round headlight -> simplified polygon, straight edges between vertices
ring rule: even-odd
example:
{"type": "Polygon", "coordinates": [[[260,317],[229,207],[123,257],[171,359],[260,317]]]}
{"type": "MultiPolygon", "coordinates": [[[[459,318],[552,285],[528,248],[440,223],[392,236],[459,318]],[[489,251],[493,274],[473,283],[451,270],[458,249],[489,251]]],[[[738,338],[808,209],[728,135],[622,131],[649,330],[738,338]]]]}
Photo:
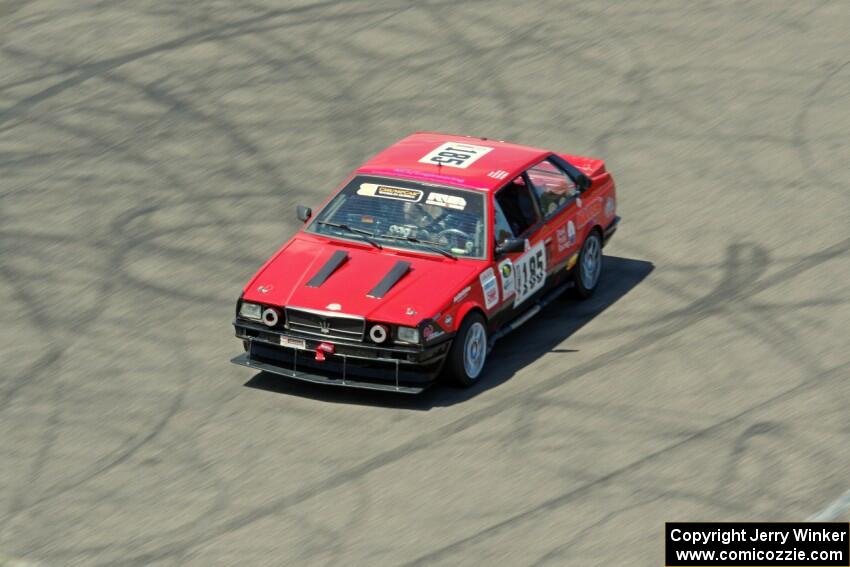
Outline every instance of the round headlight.
{"type": "Polygon", "coordinates": [[[279,315],[276,309],[270,308],[265,308],[262,313],[262,320],[264,324],[270,327],[274,327],[279,321],[279,315]]]}
{"type": "Polygon", "coordinates": [[[370,328],[369,335],[372,341],[379,344],[385,342],[388,336],[388,330],[386,326],[382,325],[375,325],[370,328]]]}

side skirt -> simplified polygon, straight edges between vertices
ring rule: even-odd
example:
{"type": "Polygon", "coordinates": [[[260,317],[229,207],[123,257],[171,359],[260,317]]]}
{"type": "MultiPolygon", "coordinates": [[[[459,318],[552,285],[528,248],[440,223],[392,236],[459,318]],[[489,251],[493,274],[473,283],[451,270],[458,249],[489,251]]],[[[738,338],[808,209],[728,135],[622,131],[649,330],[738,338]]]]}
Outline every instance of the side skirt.
{"type": "Polygon", "coordinates": [[[493,347],[497,340],[515,330],[529,320],[543,309],[543,308],[556,299],[566,291],[574,286],[574,283],[570,280],[553,289],[538,299],[529,309],[513,320],[502,327],[491,336],[488,347],[488,353],[492,351],[493,347]]]}

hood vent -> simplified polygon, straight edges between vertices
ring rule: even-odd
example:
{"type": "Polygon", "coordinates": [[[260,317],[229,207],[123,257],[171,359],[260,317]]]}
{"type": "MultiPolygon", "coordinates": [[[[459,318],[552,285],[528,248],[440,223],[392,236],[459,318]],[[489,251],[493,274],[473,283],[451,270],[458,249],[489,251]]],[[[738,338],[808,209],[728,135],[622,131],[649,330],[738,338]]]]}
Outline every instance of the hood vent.
{"type": "Polygon", "coordinates": [[[397,261],[393,267],[371,291],[366,296],[377,299],[383,298],[390,289],[408,273],[411,267],[411,263],[404,261],[397,261]]]}
{"type": "Polygon", "coordinates": [[[310,279],[306,285],[309,287],[319,287],[344,263],[348,260],[348,253],[341,250],[337,250],[317,273],[310,279]]]}

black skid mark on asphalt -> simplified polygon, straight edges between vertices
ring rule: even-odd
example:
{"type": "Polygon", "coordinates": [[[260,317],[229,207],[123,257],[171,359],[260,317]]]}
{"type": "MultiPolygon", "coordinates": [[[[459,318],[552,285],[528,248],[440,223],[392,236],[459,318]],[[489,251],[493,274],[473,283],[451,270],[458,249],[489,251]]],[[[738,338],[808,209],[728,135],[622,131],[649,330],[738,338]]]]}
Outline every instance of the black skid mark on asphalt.
{"type": "Polygon", "coordinates": [[[275,20],[288,16],[293,16],[318,10],[338,4],[337,0],[327,0],[310,4],[286,9],[266,10],[259,14],[241,20],[186,34],[177,38],[139,49],[129,53],[89,63],[79,64],[73,71],[75,75],[58,82],[34,94],[21,99],[10,107],[0,110],[0,126],[22,115],[38,104],[52,98],[101,74],[135,61],[199,44],[237,35],[256,33],[254,27],[261,24],[265,26],[274,25],[269,30],[283,27],[288,24],[270,24],[275,20]]]}
{"type": "MultiPolygon", "coordinates": [[[[812,386],[811,382],[807,381],[746,409],[739,413],[715,423],[688,436],[680,441],[662,448],[624,466],[548,500],[530,509],[515,515],[459,540],[431,552],[405,564],[406,566],[427,565],[439,560],[473,544],[502,534],[515,526],[548,514],[579,498],[595,488],[605,485],[671,452],[686,446],[693,442],[713,437],[717,432],[758,410],[765,408],[772,404],[782,401],[812,386]]],[[[830,369],[823,375],[811,378],[819,383],[841,378],[850,366],[850,362],[830,369]]]]}
{"type": "Polygon", "coordinates": [[[776,480],[777,475],[782,475],[781,463],[777,452],[763,450],[753,451],[755,443],[761,437],[780,450],[786,427],[782,423],[765,421],[752,424],[739,434],[732,445],[728,460],[720,477],[714,495],[719,498],[737,499],[745,494],[750,495],[754,501],[764,497],[769,483],[776,480]],[[758,461],[759,471],[755,477],[750,479],[739,478],[738,470],[742,460],[747,457],[758,461]]]}
{"type": "MultiPolygon", "coordinates": [[[[484,420],[522,402],[513,396],[487,405],[439,428],[419,436],[397,447],[374,456],[323,481],[272,501],[251,511],[229,519],[208,532],[189,541],[166,544],[154,550],[110,563],[114,565],[142,565],[181,553],[225,533],[240,529],[320,494],[347,484],[368,474],[419,452],[437,443],[445,443],[446,439],[480,424],[484,420]]],[[[572,382],[596,370],[651,346],[715,314],[718,301],[731,304],[752,296],[834,259],[844,256],[850,249],[850,237],[784,268],[771,276],[735,288],[719,283],[717,289],[694,301],[691,305],[655,319],[653,326],[645,334],[573,368],[565,374],[557,374],[539,381],[522,392],[524,398],[529,399],[572,382]]],[[[606,484],[691,443],[714,435],[720,430],[761,409],[838,375],[846,365],[842,365],[826,371],[823,375],[813,376],[796,386],[751,406],[734,415],[686,435],[683,439],[546,501],[535,507],[410,561],[408,565],[430,564],[474,542],[501,534],[508,528],[556,509],[597,487],[606,484]]],[[[730,256],[734,258],[739,255],[734,251],[730,256]]]]}
{"type": "MultiPolygon", "coordinates": [[[[724,277],[715,289],[686,307],[659,318],[655,329],[574,369],[569,376],[573,380],[624,357],[634,354],[719,312],[718,302],[728,305],[742,301],[833,259],[844,256],[850,249],[850,237],[783,269],[769,278],[762,278],[752,282],[737,282],[736,273],[740,272],[738,245],[732,245],[726,274],[732,275],[727,284],[724,277]]],[[[686,435],[683,439],[555,497],[531,509],[513,516],[411,561],[405,565],[424,565],[441,559],[475,542],[499,535],[515,525],[551,512],[567,504],[588,491],[617,479],[671,452],[697,441],[712,437],[718,432],[757,411],[840,375],[850,362],[826,370],[823,374],[809,376],[797,385],[749,407],[734,415],[720,420],[709,426],[686,435]]],[[[526,393],[549,390],[567,381],[564,376],[553,376],[528,389],[526,393]]]]}
{"type": "MultiPolygon", "coordinates": [[[[816,151],[813,147],[808,130],[808,122],[812,108],[816,107],[819,99],[824,91],[841,75],[842,71],[850,65],[850,59],[837,65],[823,65],[823,78],[816,82],[810,91],[801,102],[800,109],[794,119],[792,145],[798,155],[800,163],[807,175],[820,186],[842,196],[847,196],[847,189],[846,178],[834,178],[830,176],[846,172],[847,163],[833,163],[825,167],[818,167],[816,163],[816,151]]],[[[848,119],[846,115],[843,118],[846,126],[848,119]]],[[[837,116],[835,120],[840,121],[843,117],[837,116]]],[[[846,140],[842,145],[846,148],[846,140]]],[[[845,131],[845,136],[850,133],[845,131]]]]}
{"type": "Polygon", "coordinates": [[[569,554],[572,549],[597,533],[605,526],[625,513],[641,508],[659,501],[663,498],[663,495],[648,495],[633,503],[616,507],[603,515],[599,520],[595,521],[576,532],[565,541],[548,550],[532,563],[529,563],[530,567],[543,567],[547,565],[556,565],[560,566],[569,564],[570,560],[586,563],[586,561],[569,554]]]}

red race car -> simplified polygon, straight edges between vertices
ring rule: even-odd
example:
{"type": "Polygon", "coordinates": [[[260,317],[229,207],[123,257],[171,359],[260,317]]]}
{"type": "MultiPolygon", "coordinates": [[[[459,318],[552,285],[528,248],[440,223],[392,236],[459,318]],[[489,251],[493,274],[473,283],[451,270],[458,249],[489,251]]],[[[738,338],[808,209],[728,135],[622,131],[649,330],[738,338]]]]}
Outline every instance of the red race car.
{"type": "Polygon", "coordinates": [[[602,160],[556,153],[490,139],[432,133],[415,133],[384,150],[357,170],[314,216],[308,207],[297,206],[297,218],[306,225],[261,268],[244,289],[236,308],[235,335],[244,342],[245,353],[233,359],[234,363],[296,379],[327,384],[411,393],[419,393],[442,374],[462,386],[472,385],[481,377],[487,356],[496,340],[519,326],[570,287],[580,298],[591,295],[600,280],[602,248],[617,228],[615,185],[602,160]]]}

